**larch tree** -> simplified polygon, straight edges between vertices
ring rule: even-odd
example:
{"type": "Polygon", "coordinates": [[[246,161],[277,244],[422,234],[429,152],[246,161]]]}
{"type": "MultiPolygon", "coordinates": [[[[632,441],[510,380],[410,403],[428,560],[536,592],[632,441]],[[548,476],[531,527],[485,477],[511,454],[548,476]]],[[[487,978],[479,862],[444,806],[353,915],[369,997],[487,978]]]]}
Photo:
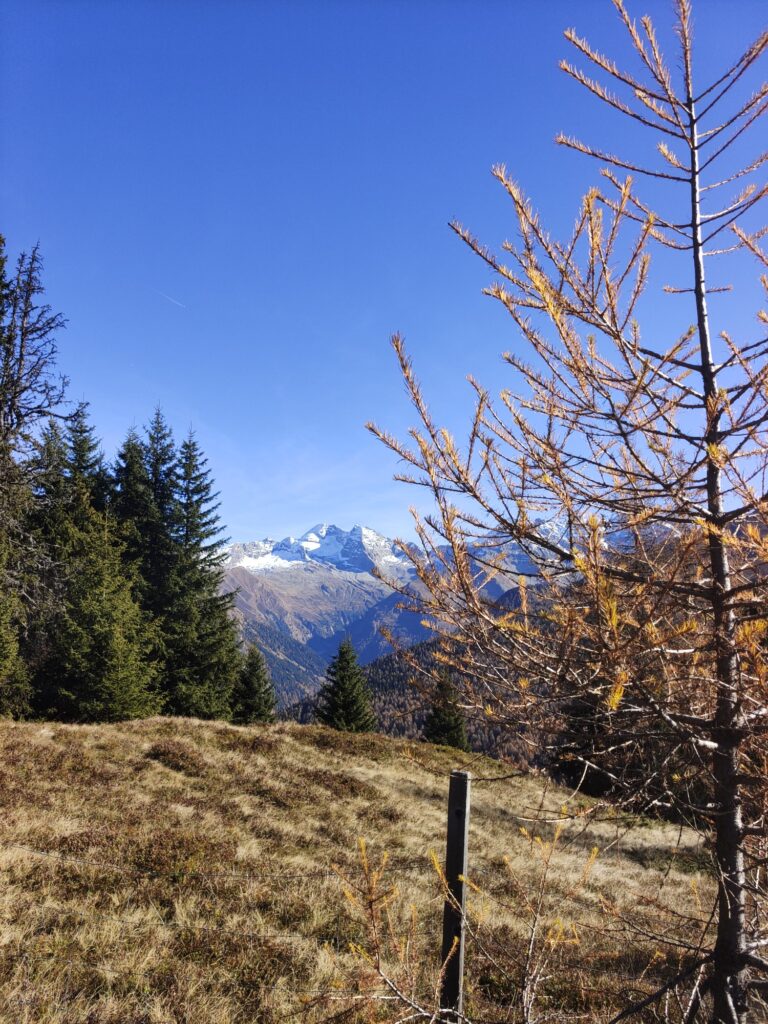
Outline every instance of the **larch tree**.
{"type": "Polygon", "coordinates": [[[38,247],[18,257],[13,267],[9,263],[4,236],[0,235],[0,714],[23,714],[28,706],[29,692],[19,650],[31,608],[49,599],[47,584],[49,565],[36,543],[28,521],[32,500],[30,472],[35,460],[41,426],[52,416],[60,415],[68,381],[56,369],[57,336],[64,326],[64,319],[42,301],[42,260],[38,247]]]}
{"type": "Polygon", "coordinates": [[[517,237],[495,253],[457,223],[453,228],[495,275],[486,292],[506,309],[516,328],[515,350],[505,355],[512,379],[497,399],[475,380],[476,406],[466,443],[461,445],[432,418],[400,336],[393,343],[419,422],[406,443],[372,425],[371,430],[408,465],[400,478],[427,489],[434,511],[415,520],[422,551],[403,545],[418,573],[423,594],[407,598],[446,639],[467,706],[498,721],[531,723],[530,735],[547,738],[572,730],[573,707],[599,711],[592,767],[607,774],[613,795],[634,807],[659,810],[699,829],[709,842],[717,890],[713,908],[690,906],[688,938],[676,946],[678,967],[661,989],[624,1007],[616,1020],[641,1011],[679,1020],[739,1024],[758,1017],[768,979],[765,903],[768,683],[765,567],[768,562],[768,313],[759,311],[757,336],[742,338],[710,315],[710,295],[727,287],[727,258],[741,275],[751,258],[768,268],[755,213],[768,188],[760,177],[768,152],[742,156],[751,131],[768,108],[768,84],[745,94],[744,83],[768,46],[765,32],[734,63],[698,84],[694,74],[690,0],[675,0],[679,60],[669,66],[648,17],[635,24],[621,0],[613,0],[640,72],[626,71],[571,30],[565,33],[580,66],[562,62],[566,74],[638,130],[656,136],[657,155],[646,163],[564,135],[557,142],[602,164],[602,183],[586,192],[571,235],[559,242],[546,231],[531,202],[503,167],[493,169],[515,214],[517,237]],[[514,607],[492,601],[486,583],[513,582],[507,559],[513,547],[525,553],[535,568],[514,607]],[[660,250],[667,300],[650,293],[662,285],[649,261],[660,250]],[[640,327],[653,301],[652,329],[640,327]]]}
{"type": "Polygon", "coordinates": [[[9,269],[4,237],[0,234],[0,450],[18,454],[26,452],[36,438],[36,430],[59,410],[65,396],[67,381],[56,369],[57,335],[65,324],[64,318],[39,300],[43,293],[41,276],[42,258],[38,248],[19,256],[13,270],[9,269]]]}

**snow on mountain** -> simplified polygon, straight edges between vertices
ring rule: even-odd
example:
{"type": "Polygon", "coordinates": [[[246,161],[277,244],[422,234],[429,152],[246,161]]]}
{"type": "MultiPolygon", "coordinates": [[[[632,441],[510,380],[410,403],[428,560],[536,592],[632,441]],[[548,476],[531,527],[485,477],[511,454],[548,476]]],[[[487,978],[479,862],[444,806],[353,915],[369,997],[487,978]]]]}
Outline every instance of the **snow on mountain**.
{"type": "Polygon", "coordinates": [[[351,637],[363,664],[390,650],[380,630],[386,627],[408,645],[428,636],[418,616],[398,608],[399,597],[387,583],[373,575],[376,569],[388,579],[408,584],[415,576],[409,561],[389,539],[371,529],[358,525],[347,531],[331,524],[319,523],[300,536],[233,544],[227,549],[224,589],[235,594],[235,610],[245,639],[257,642],[264,652],[283,699],[297,691],[312,692],[323,680],[316,667],[327,663],[335,653],[342,638],[351,637]]]}
{"type": "Polygon", "coordinates": [[[319,563],[352,573],[371,573],[374,568],[391,577],[402,579],[412,575],[408,559],[395,547],[394,542],[371,529],[357,525],[346,531],[334,525],[322,523],[314,526],[297,539],[291,536],[278,541],[268,539],[231,545],[228,550],[228,568],[240,567],[254,573],[270,572],[295,568],[298,563],[319,563]]]}
{"type": "MultiPolygon", "coordinates": [[[[402,608],[402,598],[386,581],[418,587],[417,576],[407,556],[390,539],[367,527],[356,525],[346,531],[333,524],[319,523],[297,538],[270,539],[233,544],[228,548],[224,589],[234,593],[235,608],[244,638],[261,645],[283,698],[297,691],[312,692],[323,680],[316,667],[328,662],[344,637],[351,637],[363,665],[391,650],[381,631],[389,631],[407,645],[431,638],[419,615],[402,608]]],[[[518,573],[532,570],[530,559],[513,544],[505,559],[505,569],[484,587],[488,598],[500,600],[517,585],[518,573]]],[[[488,548],[487,561],[496,561],[498,549],[488,548]]],[[[478,549],[478,573],[482,573],[483,552],[478,549]]]]}

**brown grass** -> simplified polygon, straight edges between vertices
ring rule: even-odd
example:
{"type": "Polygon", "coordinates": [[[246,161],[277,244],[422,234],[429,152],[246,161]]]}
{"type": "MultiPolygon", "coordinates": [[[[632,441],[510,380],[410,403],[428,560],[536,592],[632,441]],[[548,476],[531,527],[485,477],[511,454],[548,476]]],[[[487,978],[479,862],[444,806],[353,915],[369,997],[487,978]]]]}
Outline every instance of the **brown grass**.
{"type": "MultiPolygon", "coordinates": [[[[375,736],[345,736],[322,728],[284,724],[254,728],[160,718],[137,723],[93,727],[0,723],[0,1024],[220,1024],[322,1020],[349,1007],[348,1022],[393,1019],[386,1003],[370,1014],[346,995],[365,981],[349,943],[367,944],[366,924],[347,902],[333,864],[352,879],[359,875],[357,838],[366,836],[372,856],[389,852],[388,874],[404,894],[392,907],[396,922],[416,905],[416,939],[426,981],[434,983],[441,908],[440,883],[429,861],[429,850],[443,851],[447,773],[460,755],[421,746],[429,764],[420,764],[406,743],[375,736]]],[[[708,885],[695,839],[669,826],[638,823],[627,831],[617,819],[565,829],[548,885],[559,915],[578,924],[580,946],[563,946],[563,955],[585,966],[566,993],[550,982],[547,999],[573,1008],[610,1006],[626,989],[625,974],[650,977],[664,966],[653,942],[629,935],[620,918],[658,920],[659,908],[642,906],[642,895],[662,891],[670,907],[689,905],[692,892],[708,885]],[[603,851],[575,897],[573,891],[594,845],[603,851]]],[[[472,875],[483,888],[472,899],[480,932],[501,947],[515,948],[525,921],[514,913],[516,886],[534,886],[541,845],[519,831],[541,804],[545,779],[518,778],[474,788],[471,836],[472,875]]],[[[470,948],[468,960],[469,1005],[488,1018],[511,999],[510,982],[470,948]]],[[[479,760],[472,768],[482,776],[499,772],[499,765],[479,760]]],[[[564,794],[549,790],[545,805],[559,808],[564,794]]],[[[551,839],[553,823],[532,830],[551,839]]]]}

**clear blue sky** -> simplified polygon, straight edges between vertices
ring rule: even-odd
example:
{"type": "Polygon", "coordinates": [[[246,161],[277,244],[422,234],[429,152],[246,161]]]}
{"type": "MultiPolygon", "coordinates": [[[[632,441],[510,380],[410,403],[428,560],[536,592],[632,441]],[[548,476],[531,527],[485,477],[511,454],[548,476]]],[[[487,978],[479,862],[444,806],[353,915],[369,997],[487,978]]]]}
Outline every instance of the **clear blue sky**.
{"type": "MultiPolygon", "coordinates": [[[[390,534],[409,534],[409,489],[391,482],[395,462],[362,428],[370,417],[398,431],[412,421],[387,341],[393,330],[403,331],[438,416],[457,428],[467,403],[466,372],[501,388],[507,381],[498,354],[514,343],[511,322],[479,292],[488,275],[446,226],[456,216],[492,244],[511,231],[510,211],[488,169],[503,161],[530,192],[554,228],[568,228],[595,166],[552,145],[557,130],[600,137],[599,108],[556,68],[569,48],[561,34],[570,24],[613,53],[627,51],[609,0],[465,0],[315,0],[311,2],[240,0],[5,0],[0,9],[0,223],[12,253],[41,242],[49,302],[70,321],[61,341],[61,366],[72,380],[71,397],[87,399],[109,456],[132,424],[143,425],[159,402],[179,435],[193,425],[215,471],[228,530],[235,540],[300,532],[318,521],[361,522],[390,534]]],[[[720,66],[740,52],[766,19],[763,0],[698,0],[696,18],[700,68],[720,66]]],[[[669,27],[671,2],[646,0],[629,8],[669,27]]]]}

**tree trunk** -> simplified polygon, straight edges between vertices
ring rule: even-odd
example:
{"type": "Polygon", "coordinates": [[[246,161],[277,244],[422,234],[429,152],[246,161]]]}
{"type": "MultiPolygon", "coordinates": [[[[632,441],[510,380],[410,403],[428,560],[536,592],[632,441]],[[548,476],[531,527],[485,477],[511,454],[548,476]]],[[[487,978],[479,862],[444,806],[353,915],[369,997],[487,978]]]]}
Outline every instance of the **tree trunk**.
{"type": "Polygon", "coordinates": [[[713,756],[713,774],[715,786],[715,848],[718,871],[718,914],[711,989],[713,1000],[712,1024],[745,1024],[747,1017],[747,987],[745,917],[745,888],[741,796],[738,774],[742,738],[738,658],[736,654],[734,614],[729,604],[731,577],[727,551],[721,530],[724,525],[721,471],[716,453],[721,416],[715,405],[718,400],[718,389],[709,331],[701,224],[698,136],[694,99],[689,91],[687,104],[691,137],[691,203],[696,307],[705,408],[707,459],[707,504],[714,529],[709,532],[708,541],[713,587],[713,638],[716,660],[717,693],[713,737],[718,746],[713,756]]]}

